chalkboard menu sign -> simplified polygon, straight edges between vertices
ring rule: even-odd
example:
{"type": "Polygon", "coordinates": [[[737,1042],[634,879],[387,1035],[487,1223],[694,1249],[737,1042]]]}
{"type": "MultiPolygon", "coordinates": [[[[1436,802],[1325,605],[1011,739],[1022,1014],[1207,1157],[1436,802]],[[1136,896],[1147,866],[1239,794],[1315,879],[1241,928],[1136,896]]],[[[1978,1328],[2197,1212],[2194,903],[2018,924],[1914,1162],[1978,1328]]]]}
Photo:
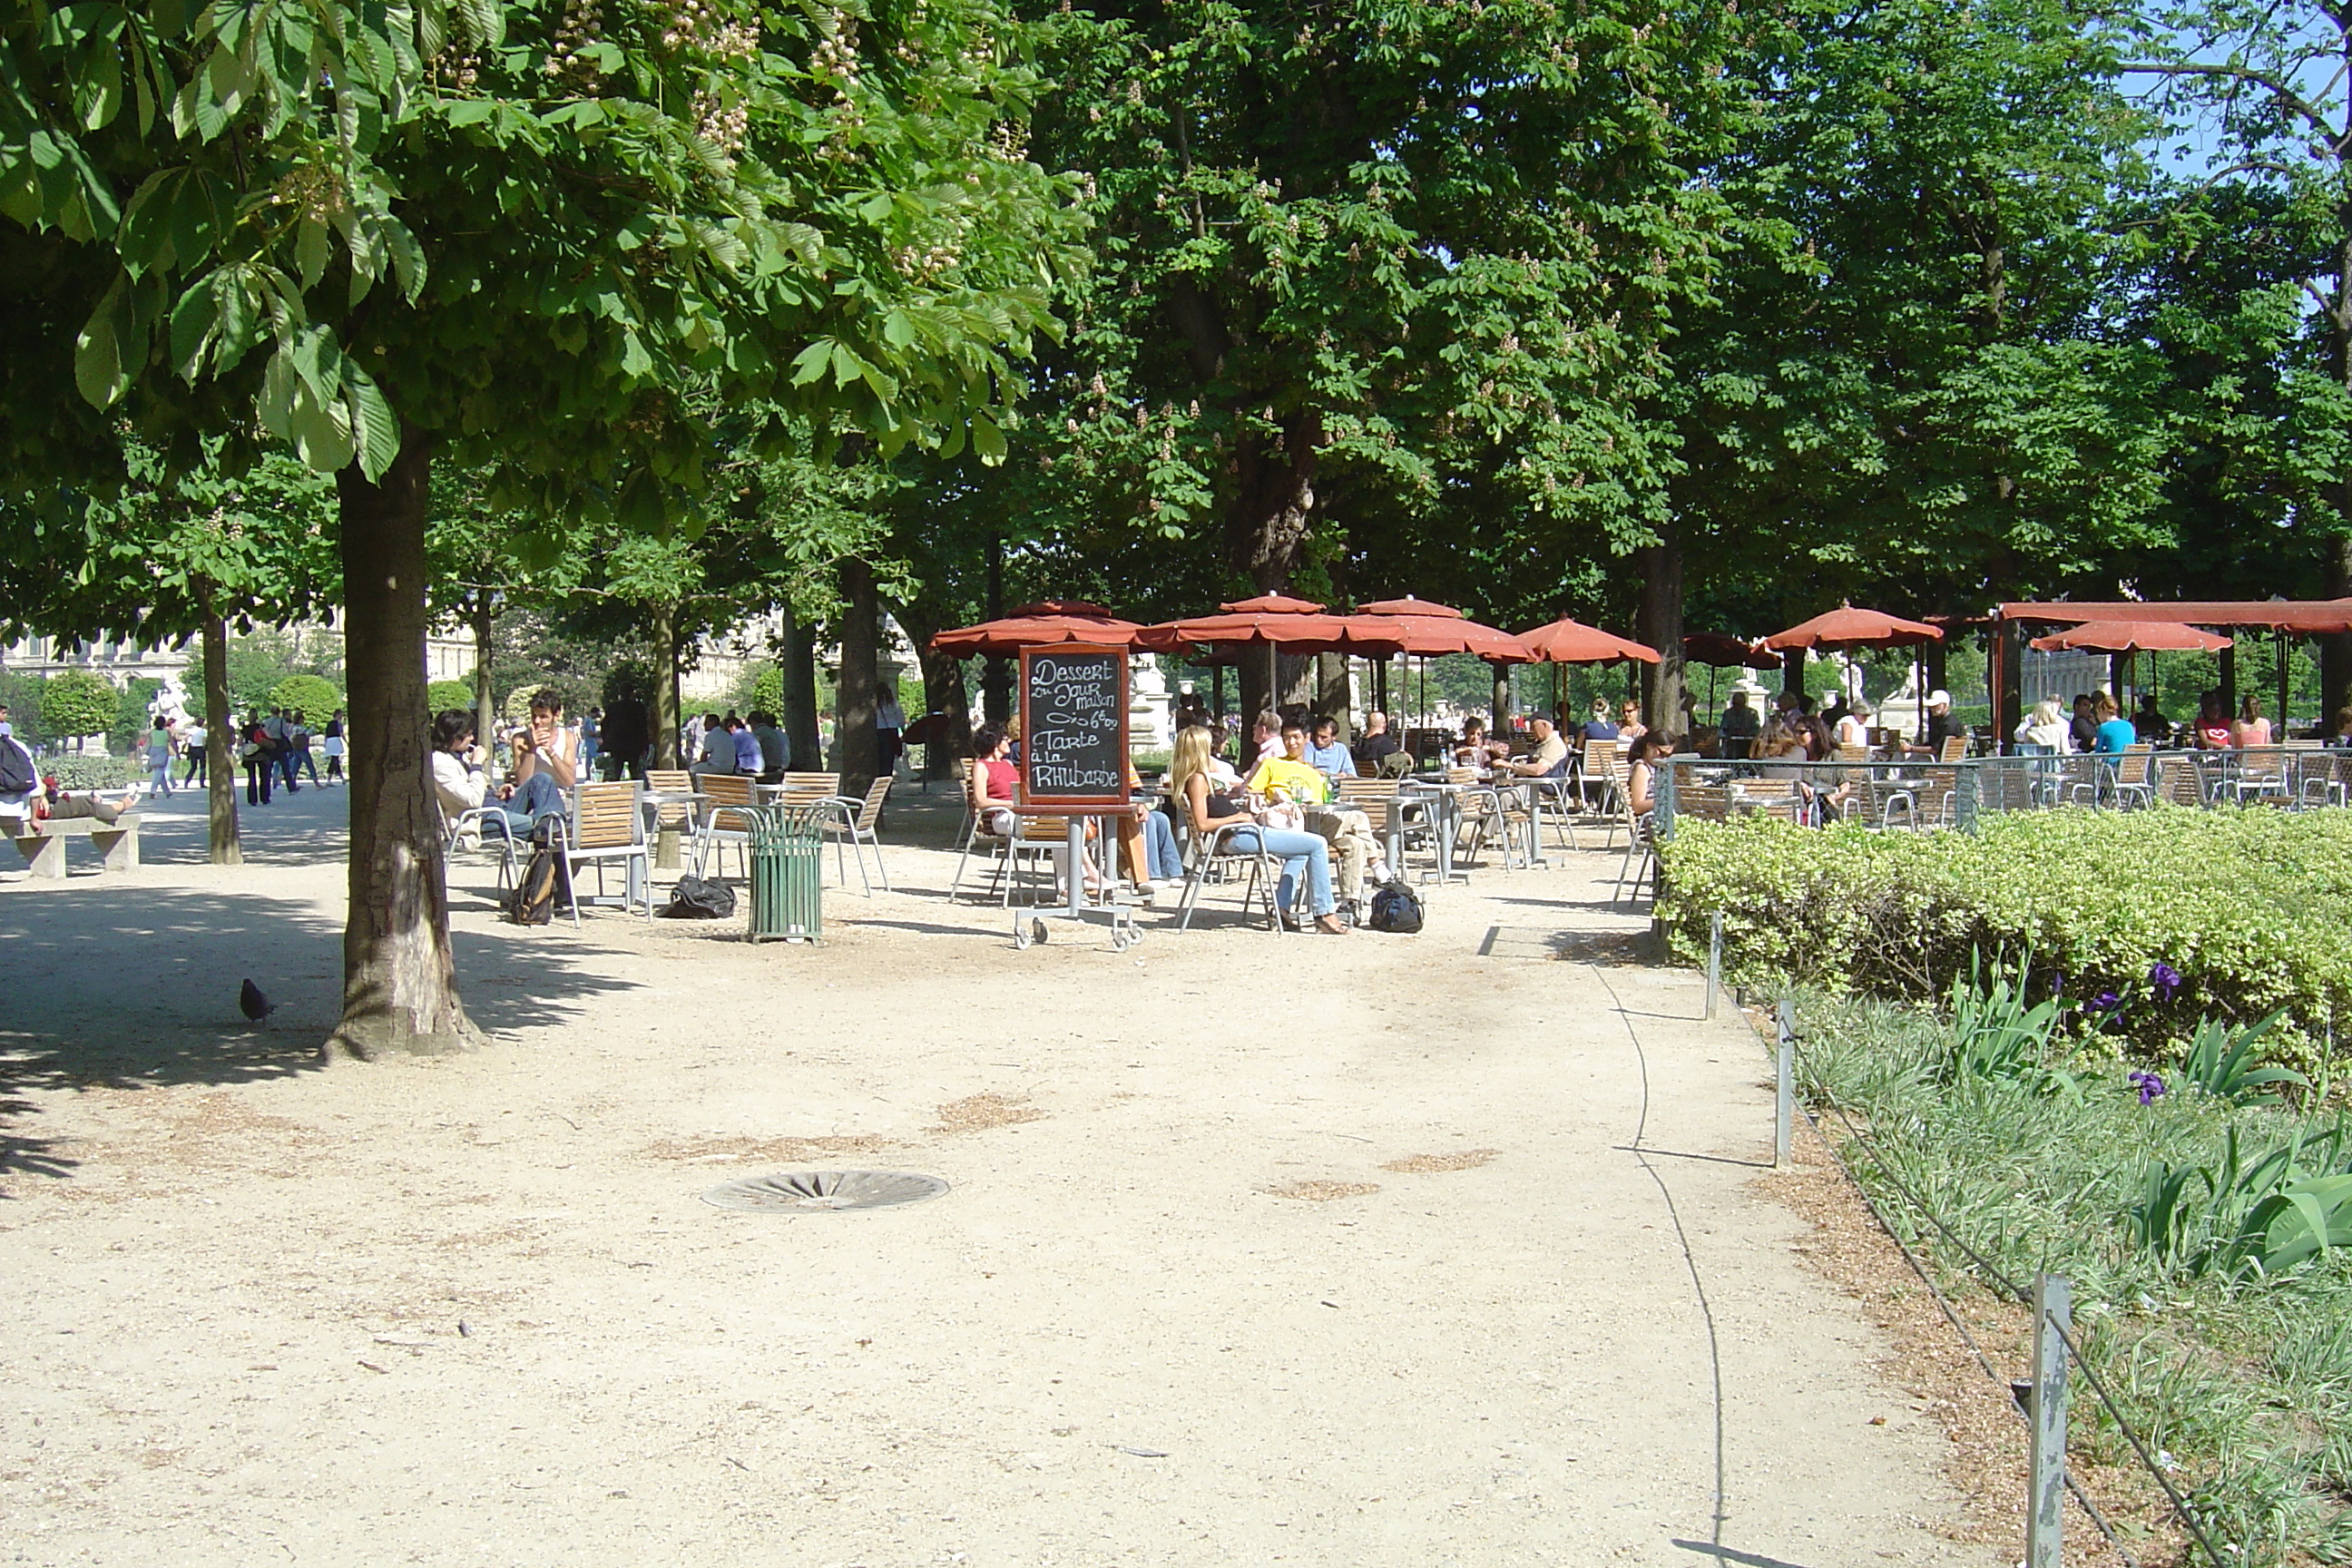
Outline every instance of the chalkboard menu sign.
{"type": "Polygon", "coordinates": [[[1024,803],[1050,806],[1118,805],[1128,802],[1128,655],[1124,648],[1066,644],[1025,649],[1021,652],[1022,791],[1024,803]]]}

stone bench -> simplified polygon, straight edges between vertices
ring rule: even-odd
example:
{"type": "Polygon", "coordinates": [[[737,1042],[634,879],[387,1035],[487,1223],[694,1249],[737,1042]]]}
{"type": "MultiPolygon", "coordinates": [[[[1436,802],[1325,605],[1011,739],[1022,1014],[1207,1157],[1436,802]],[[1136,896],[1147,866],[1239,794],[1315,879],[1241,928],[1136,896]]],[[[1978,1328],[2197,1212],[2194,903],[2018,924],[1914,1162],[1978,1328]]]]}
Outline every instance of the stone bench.
{"type": "Polygon", "coordinates": [[[1,818],[33,877],[62,880],[66,876],[66,839],[85,837],[102,854],[105,870],[132,870],[140,866],[138,848],[139,816],[132,812],[121,815],[110,825],[91,817],[34,821],[21,818],[1,818]]]}

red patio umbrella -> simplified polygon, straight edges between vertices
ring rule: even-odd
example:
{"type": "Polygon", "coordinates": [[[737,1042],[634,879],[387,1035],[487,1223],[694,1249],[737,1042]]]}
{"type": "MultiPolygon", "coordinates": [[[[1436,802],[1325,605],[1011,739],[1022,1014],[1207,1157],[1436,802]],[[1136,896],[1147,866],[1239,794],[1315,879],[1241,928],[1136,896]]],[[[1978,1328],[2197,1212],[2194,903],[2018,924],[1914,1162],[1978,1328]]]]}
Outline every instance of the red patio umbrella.
{"type": "Polygon", "coordinates": [[[1655,649],[1567,617],[1520,635],[1518,639],[1537,660],[1556,663],[1604,663],[1632,660],[1657,664],[1661,657],[1655,649]]]}
{"type": "Polygon", "coordinates": [[[1326,613],[1322,605],[1274,594],[1221,605],[1219,614],[1184,618],[1139,629],[1138,645],[1154,651],[1170,652],[1207,647],[1270,646],[1290,653],[1346,652],[1366,657],[1391,656],[1401,651],[1407,628],[1393,621],[1369,616],[1346,616],[1326,613]]]}
{"type": "Polygon", "coordinates": [[[1685,657],[1690,661],[1719,668],[1738,667],[1757,669],[1780,668],[1781,661],[1778,655],[1748,639],[1723,633],[1695,633],[1685,636],[1685,657]]]}
{"type": "Polygon", "coordinates": [[[930,641],[934,651],[953,657],[1013,657],[1023,647],[1070,643],[1133,647],[1143,628],[1136,623],[1119,619],[1101,605],[1078,601],[1045,601],[1019,607],[998,619],[937,634],[930,641]]]}
{"type": "Polygon", "coordinates": [[[1521,639],[1507,632],[1471,620],[1456,608],[1408,596],[1366,604],[1353,619],[1372,618],[1402,626],[1406,633],[1401,651],[1415,658],[1466,653],[1495,663],[1533,663],[1535,657],[1521,639]]]}
{"type": "Polygon", "coordinates": [[[1764,647],[1781,652],[1802,649],[1834,650],[1906,646],[1940,640],[1945,634],[1936,626],[1843,604],[1840,608],[1808,620],[1764,639],[1764,647]]]}
{"type": "Polygon", "coordinates": [[[2082,650],[2127,654],[2160,650],[2216,652],[2231,646],[2233,639],[2179,623],[2103,620],[2074,626],[2058,633],[2032,639],[2031,646],[2040,651],[2082,650]]]}

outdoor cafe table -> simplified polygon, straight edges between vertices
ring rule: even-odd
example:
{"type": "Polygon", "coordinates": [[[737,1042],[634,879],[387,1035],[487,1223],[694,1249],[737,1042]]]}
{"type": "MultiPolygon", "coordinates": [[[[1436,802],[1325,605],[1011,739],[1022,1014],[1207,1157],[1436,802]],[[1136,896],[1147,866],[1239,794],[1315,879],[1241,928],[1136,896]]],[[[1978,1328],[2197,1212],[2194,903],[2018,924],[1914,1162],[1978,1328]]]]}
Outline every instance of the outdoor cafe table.
{"type": "Polygon", "coordinates": [[[1457,876],[1454,867],[1454,855],[1463,821],[1463,806],[1465,796],[1489,792],[1492,786],[1483,783],[1456,784],[1441,779],[1409,777],[1400,782],[1399,800],[1421,803],[1428,809],[1438,858],[1438,881],[1467,880],[1466,872],[1457,876]]]}
{"type": "Polygon", "coordinates": [[[672,805],[685,805],[687,825],[690,829],[699,811],[698,804],[707,798],[705,792],[645,789],[639,795],[640,808],[646,813],[648,827],[653,837],[652,863],[656,868],[673,870],[680,869],[679,828],[662,825],[662,808],[672,805]]]}

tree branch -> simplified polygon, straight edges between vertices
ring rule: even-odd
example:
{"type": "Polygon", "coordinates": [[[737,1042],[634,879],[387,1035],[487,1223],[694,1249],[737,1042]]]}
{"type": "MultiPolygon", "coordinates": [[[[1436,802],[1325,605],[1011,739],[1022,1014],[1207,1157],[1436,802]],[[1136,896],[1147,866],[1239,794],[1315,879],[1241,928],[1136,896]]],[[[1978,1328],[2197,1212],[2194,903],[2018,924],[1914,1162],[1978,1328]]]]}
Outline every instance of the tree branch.
{"type": "Polygon", "coordinates": [[[2335,129],[2326,117],[2285,83],[2267,73],[2247,67],[2224,64],[2148,62],[2125,62],[2119,68],[2127,73],[2225,80],[2259,86],[2271,92],[2281,106],[2294,110],[2323,136],[2331,136],[2335,129]]]}

